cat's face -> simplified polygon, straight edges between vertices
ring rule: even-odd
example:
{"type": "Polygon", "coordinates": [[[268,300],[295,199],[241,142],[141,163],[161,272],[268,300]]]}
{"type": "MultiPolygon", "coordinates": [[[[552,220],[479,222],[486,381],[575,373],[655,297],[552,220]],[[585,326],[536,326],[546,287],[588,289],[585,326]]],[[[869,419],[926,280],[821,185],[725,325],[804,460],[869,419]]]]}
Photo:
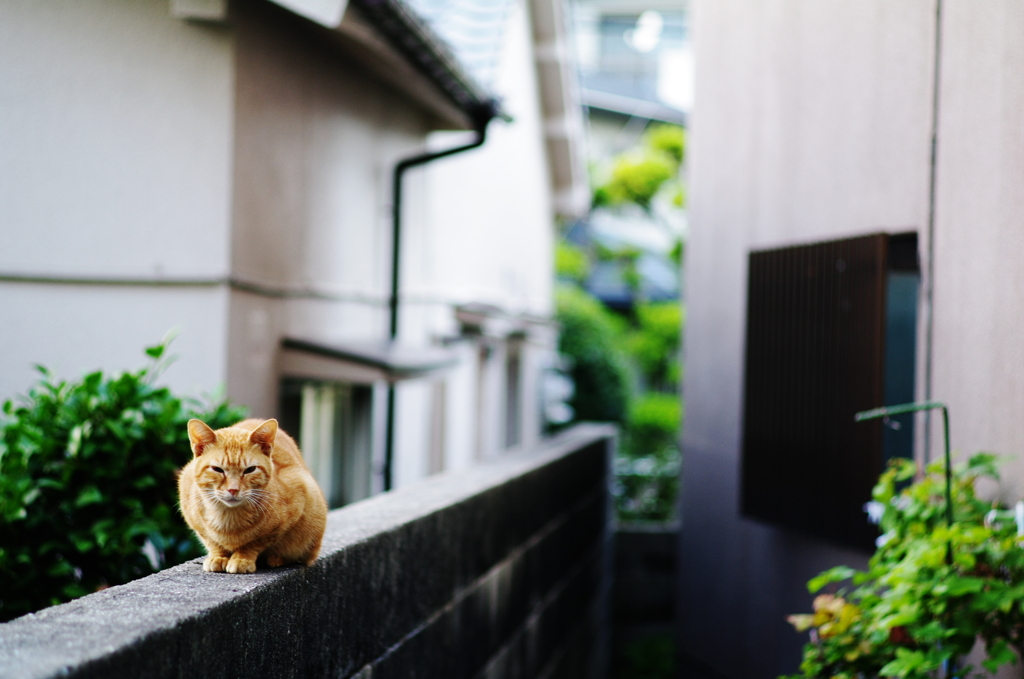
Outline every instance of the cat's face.
{"type": "Polygon", "coordinates": [[[214,501],[228,508],[248,506],[260,507],[266,505],[267,495],[265,488],[269,482],[273,471],[270,457],[264,450],[263,442],[269,432],[263,431],[269,423],[273,423],[270,446],[276,433],[276,422],[270,420],[252,433],[230,428],[214,432],[205,424],[196,419],[189,422],[189,434],[196,457],[193,467],[196,482],[205,500],[214,501]]]}
{"type": "Polygon", "coordinates": [[[269,482],[270,461],[266,456],[252,451],[245,451],[216,449],[203,456],[197,467],[197,484],[206,496],[217,500],[228,507],[236,507],[246,503],[258,504],[262,490],[269,482]]]}

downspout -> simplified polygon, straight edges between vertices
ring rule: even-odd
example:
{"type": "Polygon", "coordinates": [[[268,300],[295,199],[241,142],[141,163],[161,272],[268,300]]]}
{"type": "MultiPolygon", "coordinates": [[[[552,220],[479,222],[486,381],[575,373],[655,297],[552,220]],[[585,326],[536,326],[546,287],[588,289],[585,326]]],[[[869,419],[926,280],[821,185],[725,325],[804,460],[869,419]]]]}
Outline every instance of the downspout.
{"type": "MultiPolygon", "coordinates": [[[[497,102],[491,100],[480,105],[473,113],[473,123],[476,136],[472,143],[435,152],[424,153],[409,157],[398,162],[393,170],[391,281],[389,300],[389,340],[395,343],[398,333],[399,291],[399,279],[401,252],[401,223],[404,174],[411,168],[423,165],[442,158],[480,147],[485,143],[487,126],[492,119],[499,116],[506,117],[499,113],[497,102]]],[[[385,452],[383,474],[383,491],[390,491],[393,486],[394,431],[396,406],[395,401],[396,390],[394,381],[388,381],[387,408],[385,438],[385,452]]]]}

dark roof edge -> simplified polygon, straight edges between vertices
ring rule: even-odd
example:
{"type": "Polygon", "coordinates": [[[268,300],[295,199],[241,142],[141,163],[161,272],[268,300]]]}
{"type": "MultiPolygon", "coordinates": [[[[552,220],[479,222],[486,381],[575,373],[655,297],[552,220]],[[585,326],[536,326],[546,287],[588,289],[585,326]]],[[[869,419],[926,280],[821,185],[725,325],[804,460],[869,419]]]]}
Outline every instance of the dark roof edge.
{"type": "Polygon", "coordinates": [[[399,0],[350,0],[352,6],[356,7],[368,22],[372,25],[407,59],[456,104],[460,110],[464,111],[478,130],[495,117],[503,115],[496,99],[467,73],[442,39],[432,30],[428,24],[399,0]]]}

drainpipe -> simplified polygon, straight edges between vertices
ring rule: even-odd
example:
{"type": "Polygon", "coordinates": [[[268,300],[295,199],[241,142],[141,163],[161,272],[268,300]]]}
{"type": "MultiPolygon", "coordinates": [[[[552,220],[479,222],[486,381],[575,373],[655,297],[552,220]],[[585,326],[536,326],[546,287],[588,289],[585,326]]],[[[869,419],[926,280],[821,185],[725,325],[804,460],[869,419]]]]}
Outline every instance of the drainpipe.
{"type": "MultiPolygon", "coordinates": [[[[474,129],[476,137],[472,143],[439,151],[420,154],[399,161],[393,170],[391,283],[389,299],[389,341],[396,342],[398,331],[399,291],[399,281],[401,246],[401,224],[403,188],[403,177],[407,170],[449,156],[482,146],[486,140],[486,129],[492,119],[498,116],[511,120],[499,112],[497,101],[491,100],[478,106],[472,113],[474,129]]],[[[384,492],[393,488],[394,431],[396,410],[395,397],[395,383],[389,381],[387,399],[387,411],[385,437],[385,455],[383,473],[384,492]]]]}

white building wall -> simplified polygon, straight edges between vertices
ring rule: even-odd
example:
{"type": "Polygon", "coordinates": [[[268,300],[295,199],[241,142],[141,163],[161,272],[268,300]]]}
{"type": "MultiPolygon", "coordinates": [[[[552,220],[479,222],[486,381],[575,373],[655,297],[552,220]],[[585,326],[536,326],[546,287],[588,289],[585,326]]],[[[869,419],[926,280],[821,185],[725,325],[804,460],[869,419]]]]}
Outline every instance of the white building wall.
{"type": "Polygon", "coordinates": [[[399,415],[395,432],[395,459],[393,475],[394,488],[401,488],[429,475],[429,447],[431,432],[431,414],[432,382],[427,379],[416,379],[403,382],[398,386],[396,394],[396,411],[399,415]]]}
{"type": "Polygon", "coordinates": [[[465,469],[476,461],[476,434],[475,415],[478,407],[477,392],[478,367],[477,363],[478,349],[475,343],[465,342],[456,346],[460,360],[458,366],[447,374],[447,388],[445,452],[446,469],[451,470],[465,469]],[[473,414],[473,419],[467,423],[467,413],[473,414]]]}
{"type": "Polygon", "coordinates": [[[142,347],[154,344],[172,327],[182,331],[172,350],[182,357],[165,375],[168,385],[190,391],[209,390],[226,379],[222,293],[211,287],[173,286],[172,282],[215,283],[228,272],[230,141],[232,130],[232,38],[227,31],[170,18],[167,0],[140,0],[128,3],[103,0],[55,0],[46,2],[0,2],[0,400],[25,391],[35,378],[31,366],[36,363],[54,366],[61,377],[75,377],[93,369],[137,368],[145,363],[142,347]],[[72,284],[81,278],[168,284],[161,288],[118,286],[78,287],[72,284]],[[27,277],[69,284],[42,284],[21,280],[27,277]]]}
{"type": "MultiPolygon", "coordinates": [[[[391,235],[391,174],[396,161],[421,150],[435,118],[340,54],[303,20],[268,2],[239,3],[226,25],[171,18],[166,0],[78,0],[0,4],[0,399],[25,390],[33,380],[32,363],[52,364],[66,378],[97,368],[131,368],[143,364],[142,349],[176,327],[181,333],[172,350],[181,357],[164,378],[173,388],[196,394],[226,382],[228,396],[260,417],[277,415],[281,340],[288,336],[329,343],[386,339],[391,235]]],[[[452,305],[467,302],[494,303],[509,313],[551,314],[553,212],[527,9],[521,4],[512,11],[496,87],[515,122],[492,122],[486,147],[409,173],[405,181],[401,341],[427,345],[459,332],[452,305]]],[[[457,467],[502,449],[504,417],[504,363],[490,360],[482,376],[474,348],[441,392],[412,384],[400,386],[396,481],[402,485],[428,472],[430,440],[444,441],[446,465],[457,467]],[[444,437],[431,432],[435,393],[446,394],[444,437]]]]}
{"type": "MultiPolygon", "coordinates": [[[[455,304],[486,303],[512,314],[552,315],[554,211],[543,133],[543,123],[526,2],[517,2],[510,12],[493,90],[502,96],[502,108],[514,118],[513,122],[491,121],[484,146],[407,172],[406,181],[422,181],[423,220],[410,223],[415,207],[404,210],[402,278],[403,305],[400,320],[400,339],[412,342],[433,342],[459,333],[452,309],[455,304]]],[[[492,338],[493,353],[482,362],[474,342],[464,348],[462,365],[447,375],[445,450],[446,469],[461,468],[505,449],[505,377],[504,346],[492,338]]],[[[524,441],[536,441],[543,423],[531,415],[538,395],[530,391],[524,413],[524,441]]],[[[439,150],[469,142],[472,132],[432,133],[429,148],[439,150]]],[[[526,373],[540,364],[533,354],[552,350],[532,344],[524,350],[522,386],[534,387],[535,376],[526,373]]]]}
{"type": "MultiPolygon", "coordinates": [[[[690,151],[691,240],[687,251],[688,301],[681,560],[681,644],[686,653],[732,677],[768,677],[795,670],[801,640],[782,620],[786,614],[809,608],[803,582],[817,571],[839,563],[859,564],[865,557],[737,516],[737,484],[740,441],[746,254],[751,249],[879,231],[917,230],[926,282],[931,271],[935,289],[930,307],[926,294],[920,304],[918,395],[949,403],[955,456],[986,450],[1011,456],[1003,472],[1002,498],[1013,503],[1024,493],[1024,357],[1019,340],[1024,333],[1024,171],[1024,11],[1016,1],[943,0],[938,107],[932,111],[936,35],[935,2],[759,2],[752,0],[696,0],[697,97],[690,151]],[[934,241],[929,240],[928,213],[932,120],[937,119],[934,241]],[[929,309],[934,323],[930,360],[925,332],[929,309]]],[[[941,454],[941,432],[932,430],[931,457],[941,454]]]]}
{"type": "Polygon", "coordinates": [[[0,283],[0,402],[24,393],[40,377],[33,366],[40,363],[62,379],[75,379],[98,369],[110,374],[125,370],[134,371],[151,363],[143,348],[157,344],[170,329],[179,332],[168,353],[177,357],[158,381],[180,394],[200,396],[223,386],[227,363],[227,327],[223,322],[228,306],[226,289],[212,286],[180,289],[162,287],[0,283]]]}
{"type": "MultiPolygon", "coordinates": [[[[526,312],[549,316],[552,308],[554,215],[547,171],[540,106],[529,31],[529,16],[524,2],[517,2],[510,13],[494,88],[502,97],[502,107],[515,119],[510,124],[497,119],[490,124],[484,147],[432,163],[422,170],[426,174],[427,216],[422,231],[409,233],[409,256],[403,273],[411,299],[443,298],[450,301],[491,303],[511,313],[526,312]]],[[[465,133],[438,133],[432,136],[430,148],[446,148],[465,138],[465,133]]]]}

